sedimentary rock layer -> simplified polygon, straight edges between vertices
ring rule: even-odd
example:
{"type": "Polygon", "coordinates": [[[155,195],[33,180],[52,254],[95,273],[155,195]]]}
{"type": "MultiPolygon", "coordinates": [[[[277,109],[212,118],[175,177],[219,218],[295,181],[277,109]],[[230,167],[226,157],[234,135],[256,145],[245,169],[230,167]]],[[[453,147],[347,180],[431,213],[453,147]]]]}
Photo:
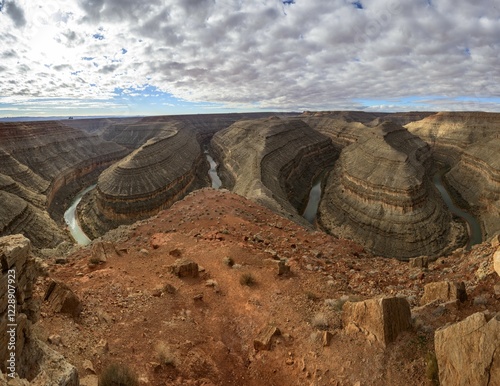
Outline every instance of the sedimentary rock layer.
{"type": "Polygon", "coordinates": [[[160,135],[149,140],[143,145],[123,159],[107,169],[99,177],[96,188],[90,196],[82,201],[83,207],[80,211],[80,219],[87,234],[91,237],[96,237],[121,224],[126,224],[155,214],[160,210],[168,207],[191,191],[195,189],[208,184],[208,166],[194,134],[189,128],[176,124],[171,123],[168,128],[164,126],[160,135]]]}
{"type": "Polygon", "coordinates": [[[436,255],[455,243],[458,235],[462,236],[464,228],[453,224],[451,217],[440,197],[433,187],[428,176],[431,166],[431,153],[427,144],[400,126],[387,122],[370,130],[355,143],[345,148],[335,166],[334,170],[328,177],[324,194],[320,207],[320,224],[333,234],[352,239],[364,245],[374,254],[391,257],[406,258],[422,255],[436,255]]]}
{"type": "Polygon", "coordinates": [[[64,238],[64,233],[48,215],[47,211],[56,219],[61,219],[68,197],[80,189],[82,184],[86,183],[85,177],[110,165],[113,161],[126,155],[128,151],[120,146],[111,142],[106,142],[97,137],[52,121],[30,122],[0,123],[0,190],[5,201],[4,210],[0,219],[0,236],[14,232],[21,232],[31,239],[35,247],[50,246],[64,238]]]}
{"type": "Polygon", "coordinates": [[[486,141],[480,141],[466,148],[459,161],[446,176],[448,183],[471,205],[475,212],[479,214],[484,229],[485,239],[493,235],[500,230],[500,138],[492,138],[486,141]]]}
{"type": "Polygon", "coordinates": [[[466,147],[476,142],[492,137],[499,137],[500,133],[498,129],[500,126],[500,114],[494,113],[468,112],[440,112],[415,122],[410,123],[405,126],[410,132],[420,137],[425,141],[430,144],[436,158],[451,165],[456,164],[459,160],[461,154],[466,147]]]}
{"type": "Polygon", "coordinates": [[[300,119],[271,117],[265,119],[241,121],[217,133],[211,141],[215,156],[220,163],[219,173],[224,185],[239,194],[263,204],[283,214],[296,216],[297,211],[301,212],[314,178],[326,168],[332,166],[338,154],[329,138],[312,129],[300,119]]]}

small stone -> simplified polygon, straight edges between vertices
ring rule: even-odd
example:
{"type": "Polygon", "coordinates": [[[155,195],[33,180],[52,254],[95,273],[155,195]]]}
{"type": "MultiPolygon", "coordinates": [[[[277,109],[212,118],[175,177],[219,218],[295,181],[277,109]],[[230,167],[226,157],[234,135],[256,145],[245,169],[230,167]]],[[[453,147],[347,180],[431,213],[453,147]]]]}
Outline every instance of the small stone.
{"type": "Polygon", "coordinates": [[[194,301],[202,301],[203,299],[203,294],[202,293],[195,295],[193,298],[194,301]]]}
{"type": "Polygon", "coordinates": [[[500,246],[496,251],[493,256],[493,263],[495,272],[500,276],[500,246]]]}
{"type": "Polygon", "coordinates": [[[92,374],[96,374],[96,372],[93,365],[91,361],[87,359],[86,358],[83,362],[83,368],[88,372],[92,374]]]}
{"type": "Polygon", "coordinates": [[[63,265],[67,263],[67,258],[65,257],[59,257],[55,259],[55,263],[58,264],[63,265]]]}
{"type": "Polygon", "coordinates": [[[488,299],[484,296],[478,296],[474,298],[473,301],[474,306],[480,306],[478,305],[484,306],[488,304],[488,299]]]}
{"type": "Polygon", "coordinates": [[[54,334],[55,335],[50,335],[47,340],[51,344],[58,346],[62,343],[62,340],[60,335],[54,334]]]}
{"type": "Polygon", "coordinates": [[[258,336],[254,341],[254,348],[256,351],[265,350],[270,350],[273,337],[281,335],[280,331],[277,327],[273,326],[268,326],[261,330],[258,336]]]}
{"type": "Polygon", "coordinates": [[[325,347],[329,346],[332,338],[332,334],[328,331],[322,331],[321,339],[322,341],[322,345],[325,347]]]}
{"type": "Polygon", "coordinates": [[[286,275],[290,274],[290,267],[286,262],[285,260],[280,260],[278,263],[278,274],[279,276],[286,275]]]}

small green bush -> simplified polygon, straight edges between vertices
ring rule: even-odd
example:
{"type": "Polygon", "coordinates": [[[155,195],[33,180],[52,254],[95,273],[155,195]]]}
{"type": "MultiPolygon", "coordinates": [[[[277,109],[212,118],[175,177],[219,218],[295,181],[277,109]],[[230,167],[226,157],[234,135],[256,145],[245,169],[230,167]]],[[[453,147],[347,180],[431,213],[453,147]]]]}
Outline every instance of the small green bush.
{"type": "Polygon", "coordinates": [[[112,363],[105,368],[102,372],[99,377],[98,384],[100,386],[138,386],[139,384],[137,375],[126,365],[116,363],[112,363]]]}
{"type": "Polygon", "coordinates": [[[241,275],[240,280],[240,284],[242,285],[251,286],[255,284],[257,284],[256,283],[255,279],[251,273],[245,273],[241,275]]]}

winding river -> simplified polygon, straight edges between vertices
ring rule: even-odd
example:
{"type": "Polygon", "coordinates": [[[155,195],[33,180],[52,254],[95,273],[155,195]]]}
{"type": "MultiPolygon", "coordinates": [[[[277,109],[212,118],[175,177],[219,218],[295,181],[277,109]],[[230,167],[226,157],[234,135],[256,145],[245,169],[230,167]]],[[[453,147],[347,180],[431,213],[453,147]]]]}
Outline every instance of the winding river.
{"type": "Polygon", "coordinates": [[[313,185],[310,191],[307,205],[302,215],[309,223],[314,224],[316,217],[317,212],[321,198],[322,189],[321,185],[322,179],[320,176],[313,185]]]}
{"type": "Polygon", "coordinates": [[[221,188],[222,182],[217,172],[217,164],[211,156],[206,152],[205,151],[206,157],[210,165],[209,176],[211,180],[212,184],[212,188],[217,189],[221,188]]]}
{"type": "Polygon", "coordinates": [[[81,245],[88,245],[91,241],[83,231],[81,228],[76,215],[76,209],[82,198],[86,193],[95,188],[96,184],[90,186],[83,190],[76,196],[71,205],[64,214],[64,219],[67,225],[71,235],[76,242],[81,245]]]}
{"type": "Polygon", "coordinates": [[[434,184],[438,190],[449,209],[452,213],[462,218],[466,221],[469,235],[469,240],[467,246],[468,249],[473,245],[482,243],[482,233],[480,224],[476,218],[470,214],[464,211],[456,205],[448,192],[445,187],[442,180],[443,171],[434,174],[433,179],[434,184]]]}

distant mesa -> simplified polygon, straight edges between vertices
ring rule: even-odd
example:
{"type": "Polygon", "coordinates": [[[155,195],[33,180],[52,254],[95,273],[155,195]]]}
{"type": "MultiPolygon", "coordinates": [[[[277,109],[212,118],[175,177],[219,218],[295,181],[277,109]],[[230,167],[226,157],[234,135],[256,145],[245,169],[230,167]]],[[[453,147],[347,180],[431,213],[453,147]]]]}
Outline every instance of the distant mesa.
{"type": "Polygon", "coordinates": [[[431,150],[426,143],[397,124],[387,122],[365,131],[365,135],[343,150],[333,172],[328,176],[324,196],[320,205],[320,224],[327,230],[340,237],[349,238],[364,245],[374,254],[402,259],[424,255],[437,255],[453,248],[464,237],[464,227],[453,221],[444,203],[433,187],[429,177],[432,170],[431,150]]]}
{"type": "Polygon", "coordinates": [[[220,163],[219,173],[224,184],[234,192],[260,203],[288,217],[292,216],[298,222],[303,221],[298,214],[304,207],[313,181],[323,170],[332,166],[338,154],[329,138],[314,130],[300,119],[271,117],[264,119],[239,121],[214,135],[211,143],[215,156],[220,163]]]}

